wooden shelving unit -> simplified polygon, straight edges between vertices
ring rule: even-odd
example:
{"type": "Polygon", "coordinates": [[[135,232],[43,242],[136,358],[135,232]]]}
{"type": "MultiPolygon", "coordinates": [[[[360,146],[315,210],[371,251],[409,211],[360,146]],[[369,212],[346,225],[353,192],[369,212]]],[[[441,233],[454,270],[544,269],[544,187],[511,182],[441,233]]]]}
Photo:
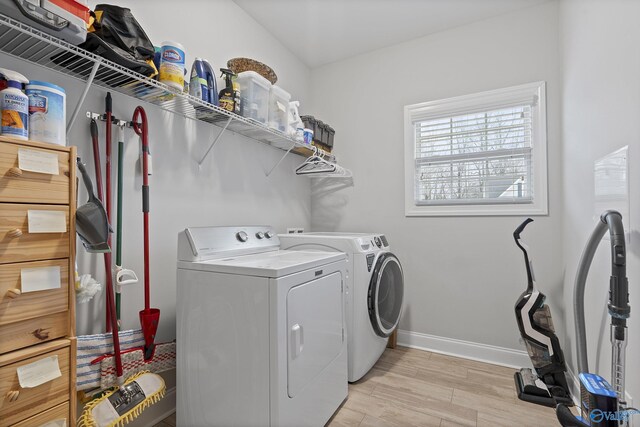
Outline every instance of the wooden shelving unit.
{"type": "Polygon", "coordinates": [[[0,229],[0,352],[0,426],[35,426],[65,419],[66,425],[75,425],[76,398],[75,393],[76,370],[75,307],[75,272],[76,148],[16,140],[0,136],[0,229]],[[26,385],[20,372],[30,371],[52,375],[26,385]],[[43,173],[29,168],[24,158],[32,158],[31,166],[45,162],[57,173],[43,173]],[[36,213],[42,219],[46,213],[58,219],[54,228],[50,223],[36,227],[36,213]]]}

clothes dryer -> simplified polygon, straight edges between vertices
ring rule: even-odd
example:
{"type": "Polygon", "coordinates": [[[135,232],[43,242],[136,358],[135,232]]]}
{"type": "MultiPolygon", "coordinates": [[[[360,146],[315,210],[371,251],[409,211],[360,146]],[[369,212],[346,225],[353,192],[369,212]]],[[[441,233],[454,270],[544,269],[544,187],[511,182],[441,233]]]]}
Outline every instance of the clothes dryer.
{"type": "Polygon", "coordinates": [[[377,361],[386,348],[388,338],[397,327],[402,313],[404,290],[403,270],[399,259],[391,252],[387,239],[383,234],[373,233],[337,233],[313,232],[309,233],[280,234],[281,249],[306,251],[310,250],[342,252],[347,255],[347,268],[345,286],[348,350],[349,381],[353,382],[363,377],[377,361]]]}
{"type": "Polygon", "coordinates": [[[347,361],[344,307],[344,279],[346,275],[345,255],[337,252],[297,251],[280,250],[278,237],[270,227],[203,227],[186,229],[178,235],[177,306],[177,424],[183,426],[292,426],[323,426],[347,396],[347,361]]]}

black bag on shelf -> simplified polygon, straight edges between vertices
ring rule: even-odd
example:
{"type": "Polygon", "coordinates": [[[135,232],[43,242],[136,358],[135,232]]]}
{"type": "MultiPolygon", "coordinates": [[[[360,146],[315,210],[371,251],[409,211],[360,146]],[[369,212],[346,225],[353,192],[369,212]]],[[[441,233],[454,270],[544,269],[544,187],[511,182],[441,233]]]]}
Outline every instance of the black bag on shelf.
{"type": "Polygon", "coordinates": [[[78,46],[84,49],[109,60],[124,67],[148,77],[154,77],[158,72],[153,62],[154,52],[154,45],[129,9],[107,4],[99,4],[92,13],[92,20],[86,42],[78,46]]]}

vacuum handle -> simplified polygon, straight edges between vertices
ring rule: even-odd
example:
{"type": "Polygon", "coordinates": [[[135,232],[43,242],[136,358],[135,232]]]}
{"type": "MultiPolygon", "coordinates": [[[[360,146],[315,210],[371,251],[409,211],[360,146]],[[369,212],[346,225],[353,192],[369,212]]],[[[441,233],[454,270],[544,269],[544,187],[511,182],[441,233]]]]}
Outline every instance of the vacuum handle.
{"type": "Polygon", "coordinates": [[[558,420],[563,427],[590,427],[590,424],[585,423],[571,413],[570,408],[563,404],[559,404],[556,408],[556,415],[558,420]]]}
{"type": "Polygon", "coordinates": [[[534,221],[532,218],[527,218],[524,222],[517,227],[513,234],[514,238],[517,240],[521,239],[520,238],[520,234],[525,228],[528,224],[534,221]]]}

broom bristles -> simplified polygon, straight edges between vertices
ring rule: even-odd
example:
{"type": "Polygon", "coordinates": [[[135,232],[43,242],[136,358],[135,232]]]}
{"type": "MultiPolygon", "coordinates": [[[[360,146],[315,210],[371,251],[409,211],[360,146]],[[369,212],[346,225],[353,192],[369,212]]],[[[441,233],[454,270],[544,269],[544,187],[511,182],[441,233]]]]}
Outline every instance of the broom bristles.
{"type": "MultiPolygon", "coordinates": [[[[77,427],[121,427],[137,418],[145,409],[161,400],[165,394],[164,380],[159,390],[148,396],[139,404],[121,416],[116,420],[105,426],[100,426],[94,418],[92,412],[93,408],[119,390],[119,387],[114,387],[111,391],[92,401],[86,404],[82,414],[77,421],[77,427]]],[[[143,371],[127,379],[124,384],[132,383],[138,378],[145,374],[149,374],[149,371],[143,371]]]]}

